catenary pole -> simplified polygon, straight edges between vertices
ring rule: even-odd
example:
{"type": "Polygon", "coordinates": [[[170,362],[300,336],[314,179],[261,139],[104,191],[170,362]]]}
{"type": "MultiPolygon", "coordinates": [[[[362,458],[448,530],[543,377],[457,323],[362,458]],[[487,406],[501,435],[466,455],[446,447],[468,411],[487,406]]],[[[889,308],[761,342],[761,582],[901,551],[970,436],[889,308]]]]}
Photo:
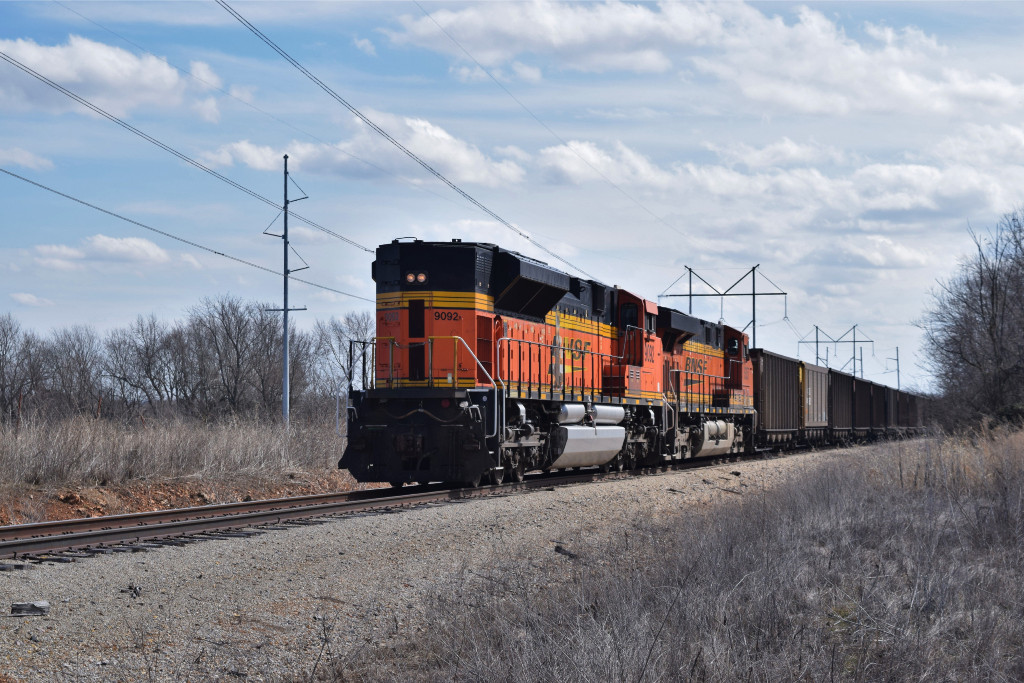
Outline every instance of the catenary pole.
{"type": "Polygon", "coordinates": [[[289,399],[289,314],[288,283],[289,278],[288,257],[289,244],[288,233],[289,202],[288,197],[288,155],[284,154],[284,189],[283,212],[283,342],[283,370],[282,415],[284,426],[288,429],[290,408],[289,399]]]}
{"type": "Polygon", "coordinates": [[[283,309],[266,309],[270,311],[279,311],[283,313],[282,366],[282,417],[285,428],[289,426],[290,411],[289,322],[289,312],[306,310],[306,307],[296,308],[289,308],[289,283],[290,273],[306,269],[307,265],[293,270],[289,268],[289,258],[290,244],[288,234],[289,205],[308,197],[303,196],[293,200],[288,199],[288,185],[289,181],[288,164],[288,155],[284,155],[284,197],[282,210],[283,220],[283,231],[280,236],[283,241],[283,309]]]}

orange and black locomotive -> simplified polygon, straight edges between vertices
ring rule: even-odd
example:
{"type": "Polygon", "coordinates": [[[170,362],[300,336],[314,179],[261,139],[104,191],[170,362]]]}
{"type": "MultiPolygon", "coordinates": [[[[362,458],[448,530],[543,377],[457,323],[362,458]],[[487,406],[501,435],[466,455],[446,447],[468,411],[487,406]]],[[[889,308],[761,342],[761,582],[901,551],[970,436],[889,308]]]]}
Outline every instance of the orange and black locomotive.
{"type": "Polygon", "coordinates": [[[397,241],[378,247],[372,273],[377,286],[377,336],[369,346],[371,372],[363,388],[350,391],[348,445],[339,464],[360,481],[403,483],[441,481],[476,485],[482,480],[521,479],[526,471],[591,467],[626,469],[697,456],[720,455],[754,449],[755,421],[753,367],[746,334],[725,325],[704,321],[613,286],[571,276],[529,257],[488,243],[397,241]]]}

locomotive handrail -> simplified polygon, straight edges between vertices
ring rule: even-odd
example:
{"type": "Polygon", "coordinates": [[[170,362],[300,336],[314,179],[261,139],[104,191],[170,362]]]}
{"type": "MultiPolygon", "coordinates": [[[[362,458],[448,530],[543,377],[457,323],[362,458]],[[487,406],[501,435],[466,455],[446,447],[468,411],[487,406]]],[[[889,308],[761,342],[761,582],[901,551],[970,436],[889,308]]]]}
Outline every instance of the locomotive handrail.
{"type": "MultiPolygon", "coordinates": [[[[564,353],[580,353],[582,357],[588,355],[594,358],[608,359],[616,361],[621,361],[625,358],[625,354],[615,355],[596,351],[569,349],[557,344],[550,344],[529,340],[510,337],[502,337],[497,340],[497,345],[495,350],[497,363],[497,376],[504,386],[512,383],[511,379],[506,381],[501,374],[502,368],[502,357],[501,348],[502,342],[506,342],[510,352],[512,342],[521,345],[525,344],[529,347],[547,348],[553,351],[557,349],[562,356],[564,366],[564,353]]],[[[580,388],[580,393],[586,393],[585,378],[584,376],[583,384],[580,388]]],[[[593,385],[593,375],[592,377],[591,394],[592,398],[597,387],[593,385]]],[[[553,388],[553,381],[548,384],[553,388]]],[[[519,380],[518,384],[522,384],[522,380],[519,380]]],[[[529,383],[533,385],[532,378],[529,383]]],[[[590,372],[593,374],[593,367],[590,372]]],[[[530,359],[532,363],[532,354],[530,359]]]]}
{"type": "MultiPolygon", "coordinates": [[[[454,340],[460,342],[466,349],[495,390],[494,411],[494,421],[493,419],[494,432],[490,434],[485,435],[485,438],[492,438],[498,435],[498,405],[501,401],[499,384],[495,381],[465,340],[459,336],[439,336],[428,338],[428,342],[431,342],[431,349],[433,340],[438,339],[445,339],[454,340]]],[[[456,362],[453,368],[453,385],[457,387],[458,375],[457,352],[458,346],[455,346],[455,358],[456,362]]],[[[429,371],[432,380],[433,369],[431,364],[429,371]]],[[[503,389],[504,383],[501,384],[503,389]]]]}
{"type": "MultiPolygon", "coordinates": [[[[430,354],[430,360],[427,372],[427,379],[429,387],[433,385],[432,349],[434,340],[451,340],[462,344],[492,386],[495,391],[493,433],[486,434],[484,438],[492,438],[498,435],[498,406],[505,383],[501,380],[497,381],[493,378],[465,340],[459,336],[433,336],[427,338],[427,343],[430,354]]],[[[370,342],[358,342],[364,344],[372,344],[374,351],[374,371],[373,375],[374,385],[376,388],[376,345],[382,342],[387,342],[389,351],[388,376],[388,388],[393,388],[394,378],[393,348],[404,346],[397,342],[395,337],[374,337],[370,342]]],[[[458,343],[454,347],[452,387],[458,387],[458,343]]],[[[411,343],[406,348],[412,347],[411,343]]]]}
{"type": "Polygon", "coordinates": [[[356,355],[354,350],[356,345],[361,347],[359,354],[361,366],[360,381],[360,385],[365,389],[369,384],[368,380],[366,351],[368,346],[370,347],[370,367],[374,369],[375,375],[376,359],[376,338],[371,340],[349,339],[349,349],[347,373],[349,390],[351,392],[353,388],[353,367],[355,356],[356,355]]]}
{"type": "MultiPolygon", "coordinates": [[[[729,358],[729,359],[722,358],[728,362],[729,373],[726,375],[717,375],[701,372],[695,372],[682,368],[669,368],[670,381],[672,374],[681,375],[685,374],[688,378],[692,376],[698,377],[703,390],[704,379],[718,379],[724,381],[721,383],[708,383],[717,385],[719,389],[723,388],[724,382],[735,379],[733,375],[733,369],[734,365],[742,365],[743,361],[729,358]]],[[[676,396],[676,403],[678,408],[679,401],[683,393],[677,381],[673,389],[676,396]]],[[[690,355],[701,355],[711,357],[716,357],[707,352],[695,351],[689,351],[690,355]]],[[[687,398],[686,402],[688,406],[692,404],[692,393],[687,386],[687,398]]],[[[716,386],[707,387],[714,390],[716,386]]],[[[703,393],[698,393],[698,396],[703,396],[703,393]]],[[[703,404],[703,401],[698,401],[698,404],[703,404]]]]}

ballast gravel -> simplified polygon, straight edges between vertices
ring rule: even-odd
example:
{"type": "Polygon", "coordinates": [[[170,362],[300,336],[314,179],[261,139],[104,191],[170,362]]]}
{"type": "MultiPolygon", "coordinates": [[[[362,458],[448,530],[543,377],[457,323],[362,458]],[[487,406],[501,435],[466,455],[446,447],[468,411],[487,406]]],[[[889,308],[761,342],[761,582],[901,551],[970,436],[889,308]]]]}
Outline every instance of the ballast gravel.
{"type": "Polygon", "coordinates": [[[0,573],[0,616],[15,602],[49,601],[47,616],[0,617],[0,681],[209,680],[274,680],[291,676],[307,678],[314,669],[354,648],[374,647],[429,627],[422,618],[424,601],[458,571],[487,566],[512,551],[548,560],[557,547],[570,552],[575,544],[614,533],[643,517],[663,517],[775,486],[792,474],[832,459],[858,457],[870,449],[852,449],[727,464],[706,468],[413,508],[391,513],[325,518],[318,524],[269,530],[253,537],[212,540],[136,553],[118,553],[0,573]]]}

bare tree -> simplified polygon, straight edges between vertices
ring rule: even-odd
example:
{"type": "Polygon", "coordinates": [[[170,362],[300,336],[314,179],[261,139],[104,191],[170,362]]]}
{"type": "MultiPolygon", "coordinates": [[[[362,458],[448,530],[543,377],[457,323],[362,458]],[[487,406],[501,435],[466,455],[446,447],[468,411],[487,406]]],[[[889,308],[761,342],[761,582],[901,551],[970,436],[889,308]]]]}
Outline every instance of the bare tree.
{"type": "Polygon", "coordinates": [[[91,327],[83,325],[75,325],[56,330],[45,346],[50,393],[57,403],[57,410],[63,414],[99,412],[103,393],[102,371],[104,358],[102,345],[96,331],[91,327]]]}
{"type": "Polygon", "coordinates": [[[130,411],[145,406],[154,411],[167,410],[171,397],[174,372],[168,341],[169,327],[151,315],[147,318],[140,316],[127,328],[112,330],[104,340],[105,358],[104,371],[112,385],[115,395],[130,411]]]}
{"type": "Polygon", "coordinates": [[[992,231],[984,235],[971,233],[976,252],[961,263],[958,272],[933,292],[933,302],[919,323],[924,331],[928,362],[949,405],[955,407],[953,418],[976,420],[980,415],[1016,419],[1024,416],[1024,320],[1024,212],[1016,210],[1002,218],[992,231]]]}
{"type": "Polygon", "coordinates": [[[33,372],[33,356],[37,346],[37,339],[30,333],[24,333],[19,324],[10,313],[0,316],[0,419],[16,419],[25,397],[33,392],[41,378],[37,372],[33,372]]]}
{"type": "Polygon", "coordinates": [[[229,413],[245,411],[252,407],[252,400],[247,391],[251,386],[255,360],[253,322],[249,305],[237,298],[226,295],[213,299],[207,298],[189,311],[189,322],[201,333],[200,340],[209,350],[216,372],[213,389],[217,399],[229,413]]]}
{"type": "MultiPolygon", "coordinates": [[[[0,420],[13,418],[21,401],[37,414],[58,417],[81,413],[96,414],[102,404],[102,416],[117,417],[149,413],[209,418],[227,414],[251,414],[275,419],[280,415],[282,380],[281,317],[267,306],[230,296],[204,300],[190,309],[186,320],[168,325],[153,316],[139,316],[130,326],[111,330],[101,339],[92,327],[76,326],[56,330],[44,339],[23,330],[11,314],[0,315],[0,420]]],[[[290,365],[289,390],[292,404],[306,419],[321,419],[334,408],[334,395],[348,382],[349,339],[369,340],[373,332],[373,317],[367,312],[317,325],[313,334],[292,328],[289,332],[290,365]]]]}
{"type": "MultiPolygon", "coordinates": [[[[283,367],[282,339],[283,325],[281,314],[277,312],[271,312],[269,304],[252,304],[247,308],[252,324],[252,350],[253,358],[251,382],[262,412],[266,415],[276,415],[280,410],[282,399],[283,367]]],[[[294,373],[294,367],[290,366],[290,375],[294,373]]],[[[290,335],[290,341],[295,335],[290,335]]]]}
{"type": "Polygon", "coordinates": [[[317,353],[321,366],[320,370],[323,381],[329,383],[331,392],[349,388],[360,389],[373,373],[371,365],[372,353],[369,343],[375,334],[375,319],[369,311],[349,312],[340,320],[334,317],[326,322],[318,321],[314,329],[317,347],[317,353]]]}
{"type": "Polygon", "coordinates": [[[170,400],[176,408],[177,412],[193,416],[208,415],[215,409],[217,402],[213,387],[216,381],[217,372],[213,349],[205,343],[205,330],[199,323],[191,320],[177,324],[169,330],[166,340],[166,344],[171,372],[169,392],[170,400]]]}

